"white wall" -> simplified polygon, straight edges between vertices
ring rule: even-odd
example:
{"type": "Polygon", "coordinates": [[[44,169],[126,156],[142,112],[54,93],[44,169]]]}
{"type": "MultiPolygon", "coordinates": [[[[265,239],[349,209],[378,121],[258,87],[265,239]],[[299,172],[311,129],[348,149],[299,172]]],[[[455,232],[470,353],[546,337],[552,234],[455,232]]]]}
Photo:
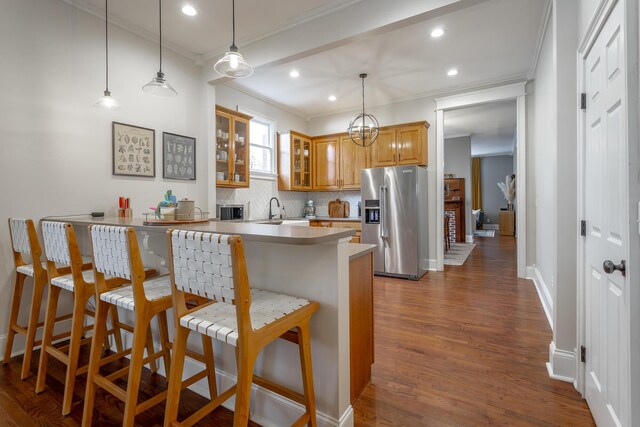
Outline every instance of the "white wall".
{"type": "Polygon", "coordinates": [[[499,224],[499,216],[500,208],[507,208],[507,202],[497,183],[505,181],[505,177],[513,173],[513,156],[488,156],[481,159],[481,171],[482,203],[484,214],[484,224],[488,223],[499,224]]]}
{"type": "MultiPolygon", "coordinates": [[[[157,72],[157,45],[114,26],[110,26],[110,61],[111,91],[123,106],[119,112],[107,112],[93,108],[92,104],[104,92],[104,21],[59,1],[45,0],[11,0],[5,2],[0,18],[0,44],[2,95],[0,106],[0,145],[3,151],[0,161],[0,180],[5,203],[0,204],[0,256],[0,294],[5,295],[0,302],[0,334],[4,334],[14,279],[9,237],[6,222],[7,217],[27,217],[36,220],[48,215],[80,214],[95,211],[114,213],[119,195],[131,197],[135,215],[139,216],[160,200],[168,188],[179,196],[195,199],[199,206],[207,206],[206,164],[207,152],[206,133],[202,118],[204,85],[200,83],[200,70],[190,60],[169,51],[164,52],[164,69],[167,79],[179,92],[177,99],[158,99],[142,92],[141,88],[157,72]],[[112,170],[111,121],[117,121],[156,129],[156,178],[113,177],[112,170]],[[162,180],[162,130],[192,136],[197,139],[197,180],[191,182],[162,180]]],[[[23,304],[23,319],[28,305],[23,304]]]]}
{"type": "Polygon", "coordinates": [[[589,24],[595,12],[600,0],[579,0],[580,19],[579,26],[579,35],[580,39],[584,35],[589,24]]]}
{"type": "MultiPolygon", "coordinates": [[[[367,108],[367,113],[373,114],[378,120],[381,126],[399,124],[426,120],[431,125],[428,130],[428,190],[429,256],[435,265],[436,243],[436,217],[437,213],[436,200],[436,176],[435,172],[436,128],[435,103],[433,98],[420,98],[399,103],[367,108]]],[[[345,132],[349,122],[359,111],[351,111],[315,118],[309,121],[307,130],[310,135],[320,135],[334,133],[345,132]]]]}
{"type": "MultiPolygon", "coordinates": [[[[473,220],[472,211],[472,189],[471,166],[471,137],[461,137],[445,139],[444,144],[444,174],[453,174],[455,178],[465,178],[465,228],[467,236],[472,238],[472,224],[473,220]]],[[[445,128],[446,126],[446,111],[445,113],[445,128]]]]}

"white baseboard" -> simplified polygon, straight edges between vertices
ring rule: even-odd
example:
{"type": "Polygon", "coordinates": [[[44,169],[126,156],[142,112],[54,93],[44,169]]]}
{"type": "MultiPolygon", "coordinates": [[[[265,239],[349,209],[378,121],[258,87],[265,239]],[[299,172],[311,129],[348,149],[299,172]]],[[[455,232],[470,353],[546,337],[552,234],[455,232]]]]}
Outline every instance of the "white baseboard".
{"type": "Polygon", "coordinates": [[[573,383],[575,379],[576,359],[576,355],[574,351],[569,351],[557,349],[554,342],[552,341],[549,346],[549,362],[546,364],[548,372],[550,378],[566,382],[573,383]]]}
{"type": "Polygon", "coordinates": [[[543,308],[549,324],[552,330],[554,329],[553,322],[553,301],[548,291],[548,288],[544,282],[540,273],[536,266],[527,266],[527,278],[533,281],[540,300],[542,304],[543,308]]]}
{"type": "Polygon", "coordinates": [[[437,260],[435,259],[428,259],[427,262],[427,270],[432,271],[437,271],[437,260]]]}
{"type": "Polygon", "coordinates": [[[499,230],[499,224],[483,224],[482,229],[490,229],[499,230]]]}
{"type": "Polygon", "coordinates": [[[466,235],[465,238],[466,243],[473,243],[473,237],[475,236],[471,235],[466,235]]]}

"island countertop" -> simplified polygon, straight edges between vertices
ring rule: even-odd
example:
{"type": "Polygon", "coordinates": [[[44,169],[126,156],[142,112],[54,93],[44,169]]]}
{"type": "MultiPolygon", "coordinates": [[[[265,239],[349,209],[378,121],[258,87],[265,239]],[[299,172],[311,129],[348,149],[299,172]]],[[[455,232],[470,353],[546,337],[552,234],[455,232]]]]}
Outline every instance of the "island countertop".
{"type": "Polygon", "coordinates": [[[67,222],[80,225],[89,225],[93,224],[134,227],[139,230],[150,231],[160,231],[170,229],[179,229],[226,234],[240,235],[245,241],[251,241],[297,245],[313,245],[337,241],[355,235],[355,230],[344,228],[327,228],[248,223],[244,222],[221,222],[213,221],[206,223],[175,225],[144,225],[145,220],[141,218],[131,218],[109,217],[98,218],[86,217],[55,217],[57,218],[44,218],[53,221],[67,222]]]}

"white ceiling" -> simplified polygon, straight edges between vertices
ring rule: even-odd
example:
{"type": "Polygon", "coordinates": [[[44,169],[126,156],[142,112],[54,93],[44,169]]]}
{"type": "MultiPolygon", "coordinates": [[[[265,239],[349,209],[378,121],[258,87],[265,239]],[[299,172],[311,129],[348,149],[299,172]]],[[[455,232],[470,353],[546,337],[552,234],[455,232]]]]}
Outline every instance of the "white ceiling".
{"type": "Polygon", "coordinates": [[[446,139],[458,136],[471,136],[471,156],[486,156],[506,154],[513,154],[515,136],[517,120],[517,111],[516,100],[486,104],[445,112],[444,119],[444,135],[446,139]]]}
{"type": "Polygon", "coordinates": [[[296,61],[266,69],[257,69],[251,78],[232,81],[235,85],[273,100],[297,111],[304,117],[313,117],[356,108],[361,104],[361,88],[358,76],[362,71],[369,74],[366,83],[366,104],[370,106],[386,104],[409,98],[511,79],[524,79],[529,71],[534,53],[545,2],[541,0],[492,0],[443,16],[350,44],[296,61]],[[432,39],[429,35],[434,27],[442,27],[446,33],[439,39],[432,39]],[[447,71],[455,66],[460,72],[456,77],[447,77],[447,71]],[[291,79],[288,74],[293,68],[301,72],[298,79],[291,79]],[[332,103],[327,100],[331,93],[339,99],[332,103]]]}

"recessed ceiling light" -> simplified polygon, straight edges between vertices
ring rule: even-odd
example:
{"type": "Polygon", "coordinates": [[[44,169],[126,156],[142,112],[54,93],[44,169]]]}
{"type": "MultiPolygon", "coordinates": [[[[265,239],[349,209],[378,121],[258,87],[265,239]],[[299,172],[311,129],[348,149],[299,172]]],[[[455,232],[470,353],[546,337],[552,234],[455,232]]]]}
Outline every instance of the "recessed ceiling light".
{"type": "Polygon", "coordinates": [[[182,7],[182,13],[188,16],[193,16],[197,15],[197,11],[196,10],[193,6],[189,5],[186,5],[182,7]]]}
{"type": "Polygon", "coordinates": [[[333,102],[337,100],[337,97],[334,95],[330,95],[328,98],[328,100],[333,102]]]}
{"type": "Polygon", "coordinates": [[[290,77],[294,78],[298,78],[300,75],[300,74],[297,70],[293,70],[289,73],[290,77]]]}
{"type": "Polygon", "coordinates": [[[458,74],[458,70],[454,68],[455,69],[450,69],[447,73],[448,76],[456,76],[458,74]]]}
{"type": "Polygon", "coordinates": [[[438,29],[434,29],[431,33],[431,37],[435,38],[439,38],[440,37],[444,34],[444,30],[440,28],[436,28],[438,29]]]}

